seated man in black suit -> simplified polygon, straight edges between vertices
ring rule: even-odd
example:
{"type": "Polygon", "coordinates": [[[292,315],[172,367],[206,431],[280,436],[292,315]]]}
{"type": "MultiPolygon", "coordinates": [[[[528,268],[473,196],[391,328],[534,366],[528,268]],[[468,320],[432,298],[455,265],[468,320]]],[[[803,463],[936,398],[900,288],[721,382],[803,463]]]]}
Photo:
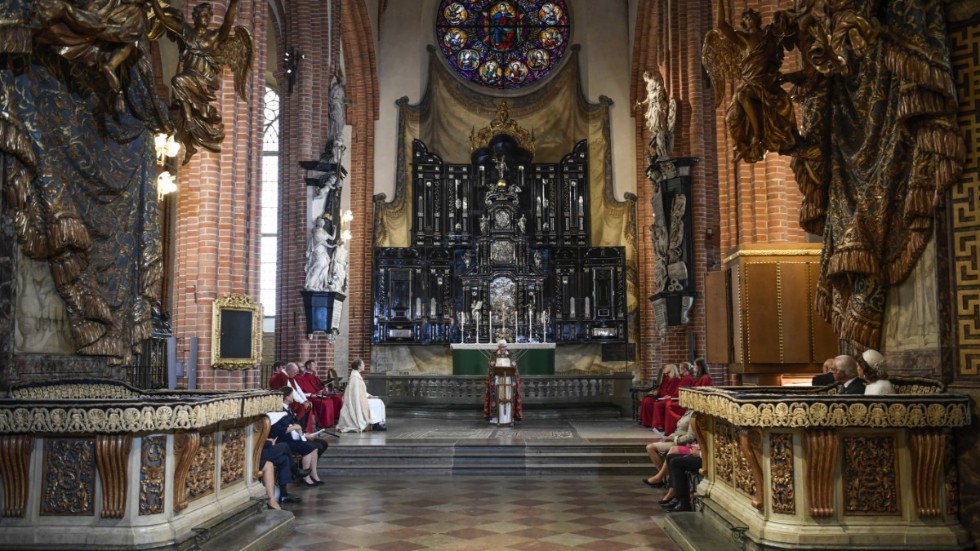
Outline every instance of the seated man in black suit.
{"type": "Polygon", "coordinates": [[[835,377],[836,381],[843,384],[840,394],[851,395],[864,395],[865,383],[857,376],[857,363],[855,359],[847,355],[841,355],[834,358],[835,370],[835,377]]]}
{"type": "Polygon", "coordinates": [[[319,478],[316,468],[321,448],[326,448],[326,443],[314,440],[316,434],[303,432],[301,424],[293,412],[291,406],[294,396],[291,388],[287,386],[281,389],[283,400],[283,411],[268,414],[273,422],[270,428],[270,437],[287,446],[291,452],[299,454],[302,458],[302,467],[304,474],[299,474],[303,478],[302,483],[307,486],[318,486],[324,484],[319,478]]]}
{"type": "Polygon", "coordinates": [[[834,366],[835,358],[828,358],[823,364],[823,373],[815,376],[812,378],[811,385],[817,387],[821,387],[833,384],[836,380],[834,366]]]}
{"type": "Polygon", "coordinates": [[[695,445],[691,447],[691,454],[672,457],[668,463],[669,478],[674,498],[663,506],[666,512],[688,512],[693,510],[690,497],[691,491],[689,474],[697,474],[702,466],[702,460],[699,447],[695,445]]]}
{"type": "MultiPolygon", "coordinates": [[[[276,480],[278,484],[280,492],[279,503],[296,503],[301,501],[301,498],[288,495],[288,485],[292,480],[292,453],[286,443],[277,443],[274,438],[268,438],[264,445],[260,455],[259,468],[265,472],[267,467],[266,462],[270,463],[274,466],[276,473],[276,480]]],[[[270,502],[270,508],[279,508],[273,507],[270,502]]]]}

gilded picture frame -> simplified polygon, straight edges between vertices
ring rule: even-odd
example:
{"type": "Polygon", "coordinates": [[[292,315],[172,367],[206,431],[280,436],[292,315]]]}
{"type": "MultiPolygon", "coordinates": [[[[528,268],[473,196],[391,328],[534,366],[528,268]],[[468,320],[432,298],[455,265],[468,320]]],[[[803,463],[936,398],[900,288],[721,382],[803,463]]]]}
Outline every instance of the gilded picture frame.
{"type": "Polygon", "coordinates": [[[213,368],[233,370],[245,370],[257,367],[261,361],[262,325],[262,306],[247,295],[234,293],[226,295],[213,303],[211,364],[213,368]]]}

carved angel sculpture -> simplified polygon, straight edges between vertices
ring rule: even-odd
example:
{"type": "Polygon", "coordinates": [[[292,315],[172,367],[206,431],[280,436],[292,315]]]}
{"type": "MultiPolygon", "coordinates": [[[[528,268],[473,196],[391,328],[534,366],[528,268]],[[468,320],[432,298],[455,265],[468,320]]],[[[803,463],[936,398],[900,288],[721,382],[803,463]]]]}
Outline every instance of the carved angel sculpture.
{"type": "MultiPolygon", "coordinates": [[[[38,29],[35,35],[39,42],[54,46],[59,55],[70,61],[79,62],[99,70],[113,95],[115,109],[120,112],[124,109],[124,102],[118,69],[136,54],[145,54],[147,27],[146,12],[140,2],[129,0],[107,0],[80,5],[63,0],[39,0],[36,5],[35,17],[38,29]]],[[[138,55],[143,71],[149,73],[148,56],[138,55]]]]}
{"type": "Polygon", "coordinates": [[[193,25],[187,24],[179,12],[161,5],[161,0],[151,0],[154,15],[167,31],[169,37],[178,43],[180,56],[177,72],[171,82],[171,112],[177,140],[185,146],[184,163],[188,162],[199,146],[214,152],[220,151],[220,144],[224,138],[222,119],[213,102],[217,99],[222,67],[226,64],[233,70],[236,92],[245,100],[246,76],[251,67],[253,59],[252,38],[243,26],[234,26],[239,0],[230,0],[222,25],[216,31],[209,28],[213,13],[212,5],[206,2],[195,6],[192,13],[193,25]]]}
{"type": "Polygon", "coordinates": [[[776,12],[772,24],[762,27],[760,14],[752,9],[745,9],[740,30],[735,30],[725,19],[724,1],[719,1],[715,30],[707,34],[703,45],[702,60],[715,88],[715,104],[720,105],[725,93],[724,82],[732,82],[735,86],[733,100],[726,112],[726,124],[735,144],[735,161],[758,162],[769,150],[791,155],[803,152],[791,99],[789,93],[781,87],[783,82],[800,80],[802,73],[781,74],[780,70],[786,51],[796,45],[796,24],[786,11],[776,12]]]}

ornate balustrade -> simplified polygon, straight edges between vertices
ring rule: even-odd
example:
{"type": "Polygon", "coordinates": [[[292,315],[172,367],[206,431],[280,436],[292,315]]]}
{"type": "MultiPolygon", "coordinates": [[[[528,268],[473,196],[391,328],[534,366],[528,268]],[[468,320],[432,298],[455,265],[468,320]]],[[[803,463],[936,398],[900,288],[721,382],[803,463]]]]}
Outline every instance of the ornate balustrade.
{"type": "Polygon", "coordinates": [[[252,496],[265,493],[254,477],[259,454],[269,428],[266,412],[281,408],[281,396],[267,391],[221,392],[185,391],[142,391],[117,381],[63,381],[49,384],[32,384],[12,389],[9,398],[0,399],[0,477],[3,487],[1,548],[60,547],[76,549],[151,548],[172,546],[193,535],[192,528],[239,507],[248,506],[252,496]],[[77,535],[81,529],[99,536],[82,542],[77,535]]]}
{"type": "MultiPolygon", "coordinates": [[[[565,375],[521,376],[524,405],[537,405],[578,404],[584,405],[613,404],[620,406],[622,411],[627,412],[631,410],[630,386],[632,378],[631,372],[600,375],[565,375]]],[[[367,380],[370,393],[384,397],[388,405],[415,404],[445,404],[482,406],[486,381],[486,376],[390,375],[382,374],[370,374],[367,380]]]]}
{"type": "Polygon", "coordinates": [[[705,387],[680,389],[680,405],[696,410],[695,424],[704,454],[703,480],[697,490],[705,511],[726,511],[710,518],[723,518],[749,548],[829,548],[856,547],[961,549],[969,539],[959,522],[953,430],[971,424],[971,403],[967,396],[945,393],[942,384],[921,380],[895,381],[900,394],[879,396],[839,395],[833,386],[822,389],[775,387],[705,387]]]}

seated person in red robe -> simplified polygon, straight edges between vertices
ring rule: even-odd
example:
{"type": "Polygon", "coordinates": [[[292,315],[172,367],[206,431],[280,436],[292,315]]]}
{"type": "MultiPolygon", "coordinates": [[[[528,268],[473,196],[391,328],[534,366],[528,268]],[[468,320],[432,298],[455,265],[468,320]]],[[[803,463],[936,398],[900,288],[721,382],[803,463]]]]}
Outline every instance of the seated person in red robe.
{"type": "Polygon", "coordinates": [[[694,380],[691,374],[691,364],[687,362],[681,362],[677,367],[680,378],[676,380],[676,384],[672,385],[671,391],[669,396],[659,400],[654,404],[653,412],[652,425],[654,430],[665,434],[665,425],[667,405],[678,398],[680,387],[693,386],[694,380]]]}
{"type": "Polygon", "coordinates": [[[307,395],[311,395],[324,400],[328,400],[332,403],[336,418],[343,407],[343,399],[340,394],[329,391],[326,386],[317,375],[317,361],[310,359],[305,362],[296,378],[299,383],[301,388],[307,395]]]}
{"type": "Polygon", "coordinates": [[[275,390],[283,387],[287,385],[288,379],[284,372],[285,362],[278,360],[273,363],[272,375],[270,377],[268,384],[269,389],[275,390]]]}
{"type": "Polygon", "coordinates": [[[299,366],[291,361],[285,368],[285,373],[288,379],[288,385],[293,389],[294,401],[290,407],[305,427],[305,432],[312,432],[314,419],[318,426],[322,428],[333,426],[337,420],[332,401],[309,395],[303,391],[297,377],[299,373],[299,366]]]}
{"type": "MultiPolygon", "coordinates": [[[[693,380],[692,387],[713,386],[713,381],[710,374],[707,362],[704,358],[697,358],[692,368],[691,376],[693,380]]],[[[679,400],[671,400],[666,409],[664,425],[664,434],[672,434],[676,428],[678,420],[686,413],[686,408],[680,406],[679,400]]],[[[680,384],[679,387],[686,385],[680,384]]]]}
{"type": "Polygon", "coordinates": [[[653,389],[642,399],[640,407],[640,421],[643,427],[653,427],[653,422],[654,406],[659,401],[669,397],[672,387],[676,385],[679,380],[677,376],[677,368],[675,364],[667,364],[662,369],[659,386],[655,389],[653,389]]]}

